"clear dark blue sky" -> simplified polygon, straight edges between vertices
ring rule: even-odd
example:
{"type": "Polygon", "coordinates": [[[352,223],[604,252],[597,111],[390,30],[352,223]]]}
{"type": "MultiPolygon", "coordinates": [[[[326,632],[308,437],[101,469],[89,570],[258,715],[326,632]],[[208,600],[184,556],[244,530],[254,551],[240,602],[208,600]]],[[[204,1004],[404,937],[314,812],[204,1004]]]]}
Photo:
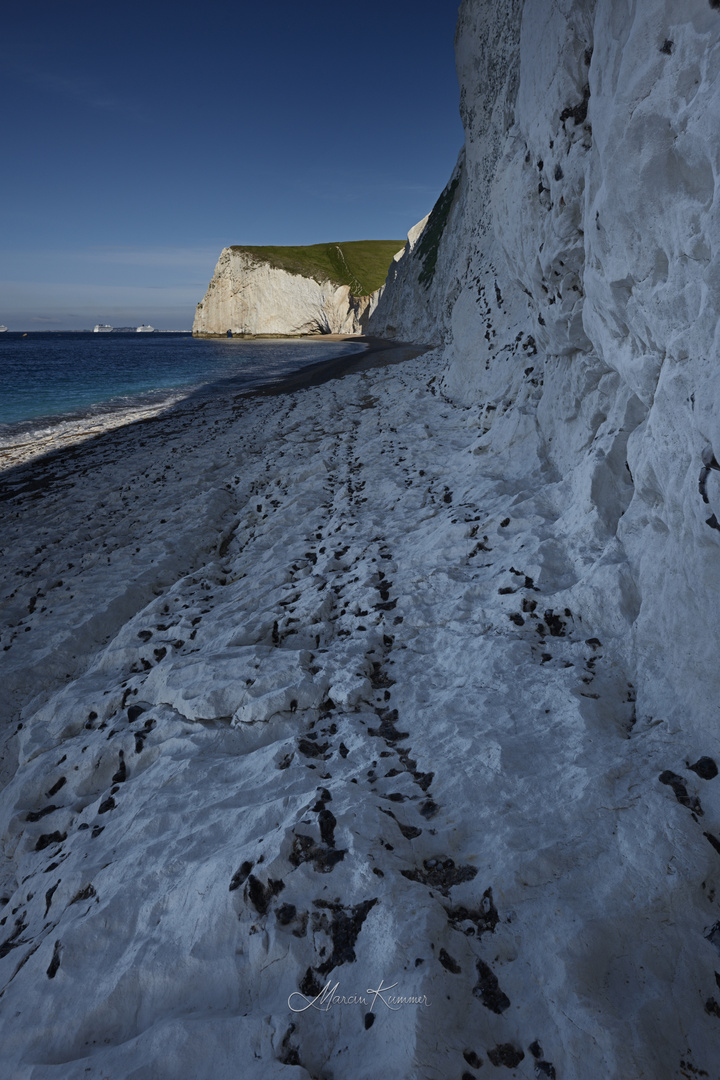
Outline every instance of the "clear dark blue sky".
{"type": "Polygon", "coordinates": [[[452,46],[459,0],[367,0],[361,5],[327,0],[207,1],[167,0],[26,0],[6,6],[2,21],[0,84],[4,104],[0,182],[0,322],[17,329],[83,328],[102,320],[117,325],[150,322],[162,328],[189,328],[222,246],[230,244],[300,244],[370,238],[399,238],[430,209],[449,176],[463,139],[452,46]]]}

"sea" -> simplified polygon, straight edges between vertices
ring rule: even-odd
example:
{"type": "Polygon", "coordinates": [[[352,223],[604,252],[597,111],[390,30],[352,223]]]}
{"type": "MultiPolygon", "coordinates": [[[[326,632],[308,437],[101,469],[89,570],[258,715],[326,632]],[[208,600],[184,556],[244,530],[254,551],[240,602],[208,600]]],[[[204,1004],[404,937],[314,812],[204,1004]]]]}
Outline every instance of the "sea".
{"type": "Polygon", "coordinates": [[[46,436],[56,427],[113,413],[168,406],[184,398],[224,396],[278,383],[291,374],[319,361],[356,354],[367,348],[362,342],[287,339],[195,338],[184,332],[126,333],[60,332],[6,332],[0,333],[0,447],[31,440],[35,434],[46,436]]]}

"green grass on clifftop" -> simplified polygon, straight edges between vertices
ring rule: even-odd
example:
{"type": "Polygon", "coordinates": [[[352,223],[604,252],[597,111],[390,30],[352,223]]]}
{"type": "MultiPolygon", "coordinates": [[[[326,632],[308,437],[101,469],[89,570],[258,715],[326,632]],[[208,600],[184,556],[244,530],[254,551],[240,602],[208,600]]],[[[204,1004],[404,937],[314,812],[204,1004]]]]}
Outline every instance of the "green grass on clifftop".
{"type": "Polygon", "coordinates": [[[251,254],[275,267],[300,276],[313,278],[318,281],[328,280],[338,284],[349,286],[352,294],[357,296],[370,294],[384,284],[393,256],[405,245],[403,240],[369,240],[349,242],[320,244],[307,246],[246,246],[234,245],[231,250],[251,254]]]}

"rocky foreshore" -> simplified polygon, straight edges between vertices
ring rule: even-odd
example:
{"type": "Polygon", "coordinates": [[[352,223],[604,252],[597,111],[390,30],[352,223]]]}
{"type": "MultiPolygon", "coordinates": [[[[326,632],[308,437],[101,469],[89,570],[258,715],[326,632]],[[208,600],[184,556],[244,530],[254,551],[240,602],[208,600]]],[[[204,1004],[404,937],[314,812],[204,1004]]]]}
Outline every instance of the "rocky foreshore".
{"type": "Polygon", "coordinates": [[[563,507],[549,502],[535,471],[511,480],[491,467],[477,410],[453,404],[437,392],[437,353],[283,396],[210,406],[119,432],[58,465],[47,485],[6,502],[3,546],[11,587],[3,690],[24,711],[7,751],[19,751],[19,768],[3,795],[5,931],[2,963],[5,1060],[16,1077],[226,1076],[306,1075],[362,1080],[380,1075],[446,1078],[486,1064],[545,1067],[545,1075],[617,1075],[664,1075],[660,1058],[696,1046],[694,1061],[706,1064],[718,1020],[693,1001],[713,998],[713,978],[700,959],[706,940],[690,926],[712,920],[713,898],[705,887],[720,811],[704,743],[677,739],[660,725],[636,722],[629,671],[608,628],[595,625],[567,572],[561,536],[549,541],[563,507]],[[664,787],[657,776],[684,773],[664,787]]]}

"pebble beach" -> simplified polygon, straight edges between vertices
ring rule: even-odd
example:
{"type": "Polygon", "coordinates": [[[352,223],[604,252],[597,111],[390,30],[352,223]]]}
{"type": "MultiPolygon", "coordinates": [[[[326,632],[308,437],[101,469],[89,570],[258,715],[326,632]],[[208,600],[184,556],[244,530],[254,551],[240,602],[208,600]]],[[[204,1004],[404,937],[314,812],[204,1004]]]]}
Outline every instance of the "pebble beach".
{"type": "MultiPolygon", "coordinates": [[[[647,1000],[673,1025],[672,1004],[656,1001],[665,973],[654,964],[657,935],[645,922],[669,855],[643,796],[643,777],[663,765],[663,736],[651,731],[628,756],[633,709],[621,665],[572,606],[566,586],[538,555],[553,511],[530,478],[509,480],[486,466],[477,410],[447,401],[437,389],[437,353],[403,348],[362,356],[356,372],[307,388],[192,406],[131,425],[4,475],[2,540],[5,574],[3,651],[4,731],[2,999],[4,1057],[18,1078],[126,1076],[164,1078],[234,1075],[262,1078],[292,1074],[366,1080],[382,1075],[415,1076],[408,1063],[421,1058],[425,1076],[444,1080],[489,1048],[499,1064],[524,1046],[560,1045],[563,1017],[586,987],[598,1026],[632,1037],[646,1004],[598,981],[608,908],[647,970],[647,1000]],[[369,1009],[368,989],[398,996],[399,1006],[381,996],[369,1009]],[[643,852],[629,867],[626,851],[643,852]]],[[[683,952],[681,930],[663,937],[669,964],[683,952]]]]}

